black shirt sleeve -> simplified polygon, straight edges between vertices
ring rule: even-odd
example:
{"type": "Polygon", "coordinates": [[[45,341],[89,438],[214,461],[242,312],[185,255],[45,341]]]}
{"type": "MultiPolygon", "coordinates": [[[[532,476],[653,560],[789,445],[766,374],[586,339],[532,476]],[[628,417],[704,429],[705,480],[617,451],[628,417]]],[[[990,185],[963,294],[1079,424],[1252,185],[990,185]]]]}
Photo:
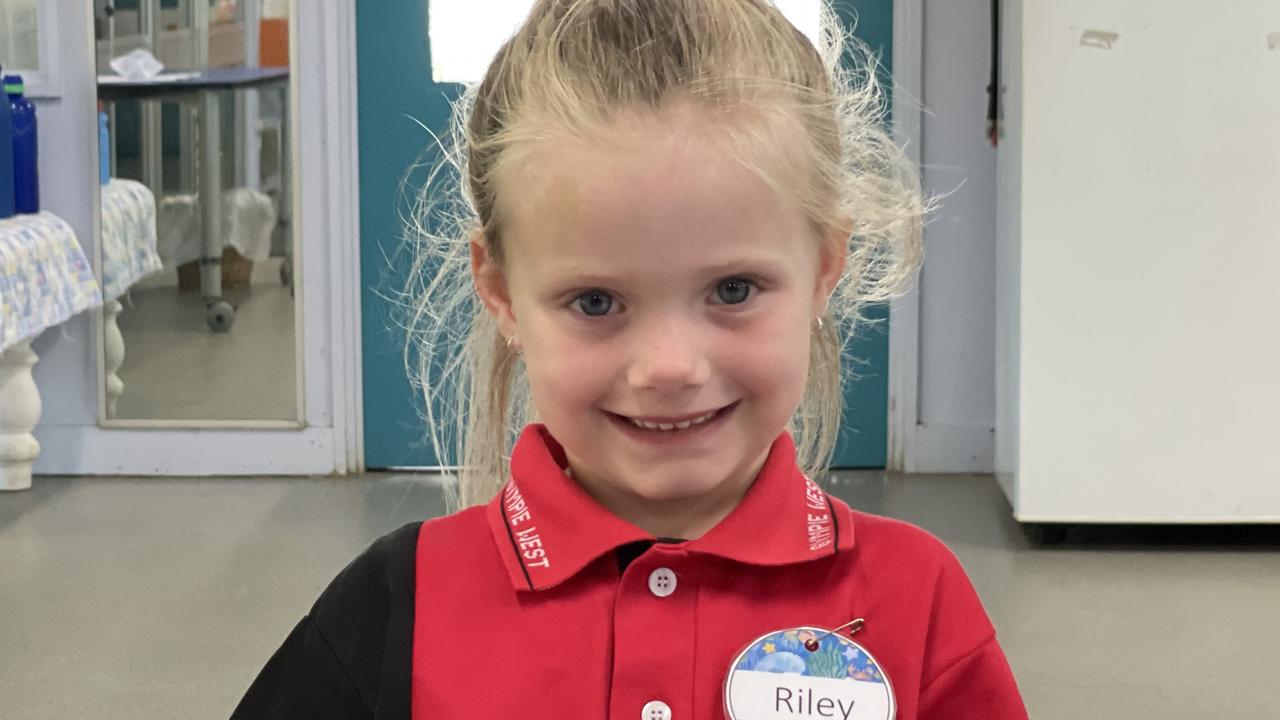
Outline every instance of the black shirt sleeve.
{"type": "Polygon", "coordinates": [[[420,521],[404,526],[377,541],[339,573],[266,664],[231,716],[232,720],[338,720],[410,720],[411,679],[416,551],[420,521]]]}

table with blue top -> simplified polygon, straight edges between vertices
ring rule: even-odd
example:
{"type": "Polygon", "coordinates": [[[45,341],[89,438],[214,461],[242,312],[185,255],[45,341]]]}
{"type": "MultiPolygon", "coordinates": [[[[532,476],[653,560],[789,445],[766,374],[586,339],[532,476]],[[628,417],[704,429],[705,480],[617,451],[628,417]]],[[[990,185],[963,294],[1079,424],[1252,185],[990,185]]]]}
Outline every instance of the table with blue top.
{"type": "MultiPolygon", "coordinates": [[[[149,80],[132,80],[119,76],[101,74],[98,78],[99,98],[105,102],[166,99],[193,103],[197,106],[201,140],[200,184],[203,252],[200,261],[201,292],[205,299],[207,323],[215,331],[228,331],[234,320],[234,308],[222,298],[221,260],[222,256],[222,205],[219,101],[221,91],[250,89],[286,85],[289,78],[288,67],[211,69],[195,72],[164,73],[149,80]]],[[[283,102],[286,118],[284,127],[288,127],[288,102],[283,102]]]]}

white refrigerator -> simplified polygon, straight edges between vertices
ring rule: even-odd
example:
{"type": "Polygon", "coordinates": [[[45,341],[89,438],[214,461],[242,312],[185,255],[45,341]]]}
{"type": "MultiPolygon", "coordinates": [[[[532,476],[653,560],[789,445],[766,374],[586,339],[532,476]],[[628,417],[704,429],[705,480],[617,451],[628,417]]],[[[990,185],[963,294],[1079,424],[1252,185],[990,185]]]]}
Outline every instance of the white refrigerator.
{"type": "Polygon", "coordinates": [[[1192,0],[1006,0],[1001,3],[1001,123],[997,165],[997,475],[1018,519],[1053,540],[1064,523],[1280,523],[1280,1],[1246,0],[1217,4],[1192,0]]]}

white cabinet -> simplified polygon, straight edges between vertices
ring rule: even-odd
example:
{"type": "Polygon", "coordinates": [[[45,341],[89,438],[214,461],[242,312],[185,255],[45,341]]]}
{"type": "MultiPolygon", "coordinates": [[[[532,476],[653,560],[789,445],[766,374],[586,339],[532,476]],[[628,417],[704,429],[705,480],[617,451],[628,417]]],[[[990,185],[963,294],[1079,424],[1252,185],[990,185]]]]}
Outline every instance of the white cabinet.
{"type": "Polygon", "coordinates": [[[1006,0],[1002,5],[1002,70],[1004,129],[998,153],[997,382],[997,474],[1019,521],[1030,522],[1280,522],[1280,1],[1260,0],[1215,4],[1192,0],[1006,0]]]}

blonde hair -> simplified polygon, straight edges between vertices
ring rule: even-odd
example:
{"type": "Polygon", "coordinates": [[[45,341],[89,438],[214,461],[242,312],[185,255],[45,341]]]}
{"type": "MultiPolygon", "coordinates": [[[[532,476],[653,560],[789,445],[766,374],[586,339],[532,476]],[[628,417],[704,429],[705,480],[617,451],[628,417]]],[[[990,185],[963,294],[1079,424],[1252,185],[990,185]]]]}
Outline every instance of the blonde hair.
{"type": "Polygon", "coordinates": [[[503,262],[504,216],[499,196],[500,177],[539,144],[566,138],[599,137],[624,114],[657,113],[676,100],[691,100],[705,108],[738,160],[799,203],[815,230],[848,229],[846,269],[829,301],[824,322],[814,328],[808,381],[801,404],[787,428],[796,440],[798,465],[812,478],[824,476],[837,440],[843,396],[842,360],[869,303],[883,302],[905,289],[919,264],[922,226],[927,211],[915,167],[882,126],[886,108],[874,55],[845,28],[824,0],[821,36],[816,47],[767,0],[537,0],[524,24],[500,49],[481,83],[469,86],[452,107],[452,119],[408,218],[407,248],[414,260],[402,300],[406,368],[424,398],[423,418],[441,466],[459,466],[450,483],[452,509],[488,502],[507,480],[510,450],[523,427],[537,419],[524,370],[472,287],[469,242],[481,231],[498,266],[503,262]],[[790,185],[751,164],[752,150],[777,140],[778,119],[801,129],[799,147],[784,147],[811,176],[803,185],[790,185]]]}

